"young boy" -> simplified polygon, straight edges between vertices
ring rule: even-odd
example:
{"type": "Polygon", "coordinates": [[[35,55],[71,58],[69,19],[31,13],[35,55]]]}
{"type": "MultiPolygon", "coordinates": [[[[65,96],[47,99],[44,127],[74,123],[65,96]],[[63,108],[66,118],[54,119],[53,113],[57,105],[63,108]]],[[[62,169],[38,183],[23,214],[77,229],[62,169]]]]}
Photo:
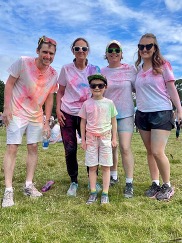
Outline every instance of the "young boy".
{"type": "Polygon", "coordinates": [[[85,159],[85,163],[89,168],[89,179],[91,192],[88,200],[86,204],[91,204],[97,201],[96,183],[97,179],[97,173],[96,173],[98,165],[101,165],[102,169],[103,185],[103,190],[101,198],[101,204],[109,203],[108,193],[110,181],[110,168],[113,164],[112,157],[112,146],[115,147],[117,146],[117,127],[116,118],[117,112],[113,102],[108,99],[103,97],[103,94],[107,87],[107,79],[99,73],[94,75],[88,76],[88,80],[92,94],[92,97],[84,102],[79,114],[81,118],[81,137],[82,141],[81,146],[86,152],[85,159]]]}

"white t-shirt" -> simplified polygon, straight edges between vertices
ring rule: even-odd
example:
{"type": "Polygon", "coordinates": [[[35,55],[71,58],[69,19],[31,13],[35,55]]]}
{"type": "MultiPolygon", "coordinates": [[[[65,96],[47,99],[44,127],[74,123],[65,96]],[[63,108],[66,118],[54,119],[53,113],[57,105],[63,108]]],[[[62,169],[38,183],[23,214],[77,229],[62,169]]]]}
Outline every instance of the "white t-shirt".
{"type": "Polygon", "coordinates": [[[95,100],[91,98],[84,102],[82,107],[78,115],[82,118],[86,119],[87,121],[86,127],[86,131],[91,133],[95,135],[95,136],[99,136],[103,134],[108,131],[110,131],[112,127],[111,123],[111,119],[117,115],[117,111],[113,102],[113,101],[108,99],[104,97],[103,99],[99,100],[95,100]]]}
{"type": "Polygon", "coordinates": [[[63,66],[60,73],[58,80],[58,83],[63,86],[65,86],[65,92],[63,97],[62,98],[61,110],[71,115],[77,116],[80,109],[84,101],[91,97],[91,94],[88,81],[87,78],[89,75],[94,75],[92,74],[100,73],[100,71],[99,67],[89,64],[88,64],[84,70],[81,70],[77,69],[74,63],[70,63],[63,66]]]}
{"type": "Polygon", "coordinates": [[[18,78],[13,88],[11,101],[12,107],[12,111],[13,115],[23,118],[30,121],[37,122],[43,122],[43,114],[42,107],[48,95],[57,91],[57,72],[50,65],[44,74],[41,74],[35,63],[35,58],[31,57],[21,57],[21,58],[11,65],[8,71],[12,77],[18,78]]]}
{"type": "Polygon", "coordinates": [[[152,68],[151,68],[145,72],[143,71],[142,66],[140,69],[137,75],[136,82],[135,81],[136,97],[136,101],[138,110],[144,112],[151,112],[167,110],[172,110],[172,105],[169,94],[168,94],[166,86],[166,83],[170,81],[174,82],[175,80],[173,72],[171,66],[169,62],[167,62],[162,66],[163,72],[164,73],[155,75],[152,71],[152,68]]]}
{"type": "Polygon", "coordinates": [[[112,68],[106,67],[101,69],[101,73],[105,76],[106,76],[108,82],[108,86],[104,94],[105,97],[112,100],[114,103],[118,112],[117,119],[129,117],[133,115],[134,113],[134,108],[132,92],[132,87],[134,84],[136,76],[136,70],[134,67],[127,64],[121,64],[121,66],[116,68],[112,68]]]}

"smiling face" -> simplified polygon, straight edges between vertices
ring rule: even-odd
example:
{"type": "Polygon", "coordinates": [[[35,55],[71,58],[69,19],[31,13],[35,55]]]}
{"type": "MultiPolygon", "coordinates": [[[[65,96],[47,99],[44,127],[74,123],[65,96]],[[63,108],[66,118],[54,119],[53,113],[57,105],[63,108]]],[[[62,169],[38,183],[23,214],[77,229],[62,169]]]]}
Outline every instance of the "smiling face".
{"type": "Polygon", "coordinates": [[[99,79],[95,79],[90,82],[90,87],[92,94],[93,99],[102,99],[103,97],[104,92],[107,87],[105,83],[101,80],[99,79]]]}
{"type": "Polygon", "coordinates": [[[139,55],[140,55],[143,60],[146,59],[152,59],[153,54],[156,50],[154,41],[154,39],[152,38],[145,37],[141,39],[139,43],[139,47],[141,46],[141,48],[139,48],[139,55]]]}
{"type": "Polygon", "coordinates": [[[86,42],[83,40],[79,40],[75,42],[73,47],[72,50],[73,54],[74,54],[76,59],[79,60],[86,60],[86,59],[88,55],[89,49],[86,42]],[[81,47],[79,48],[74,48],[76,47],[81,47]],[[83,47],[88,47],[86,48],[81,48],[83,47]],[[76,50],[79,49],[78,51],[76,50]]]}
{"type": "Polygon", "coordinates": [[[55,46],[53,45],[48,44],[44,43],[43,43],[40,49],[41,50],[37,49],[37,52],[38,56],[37,60],[39,67],[42,68],[47,67],[53,62],[56,51],[55,46]]]}
{"type": "Polygon", "coordinates": [[[118,45],[113,43],[113,45],[112,43],[106,51],[106,59],[108,60],[109,66],[110,67],[116,67],[120,66],[120,62],[122,58],[122,51],[118,45]],[[120,52],[118,51],[120,50],[120,52]],[[110,52],[112,53],[109,53],[110,52]]]}

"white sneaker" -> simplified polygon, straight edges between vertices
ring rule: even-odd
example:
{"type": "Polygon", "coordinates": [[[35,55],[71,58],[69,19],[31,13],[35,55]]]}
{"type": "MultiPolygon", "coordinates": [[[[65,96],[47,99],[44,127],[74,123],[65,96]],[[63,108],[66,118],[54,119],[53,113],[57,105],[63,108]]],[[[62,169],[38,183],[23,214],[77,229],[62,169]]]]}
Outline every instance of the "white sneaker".
{"type": "Polygon", "coordinates": [[[72,196],[76,197],[77,187],[78,189],[78,184],[74,182],[73,181],[70,185],[70,186],[67,192],[67,196],[72,196]]]}
{"type": "Polygon", "coordinates": [[[14,205],[13,194],[14,196],[13,190],[11,191],[5,191],[2,203],[2,207],[10,207],[14,205]]]}
{"type": "Polygon", "coordinates": [[[34,185],[34,183],[33,183],[28,186],[29,187],[24,186],[24,195],[30,196],[31,197],[35,197],[33,198],[37,197],[40,197],[44,195],[36,189],[34,185]]]}

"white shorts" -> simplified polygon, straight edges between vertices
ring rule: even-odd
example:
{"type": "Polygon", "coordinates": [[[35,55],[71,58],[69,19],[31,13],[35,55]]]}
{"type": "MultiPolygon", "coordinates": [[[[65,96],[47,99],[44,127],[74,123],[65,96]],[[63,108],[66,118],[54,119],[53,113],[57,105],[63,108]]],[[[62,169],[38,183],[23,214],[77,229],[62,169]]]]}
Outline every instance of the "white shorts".
{"type": "Polygon", "coordinates": [[[134,116],[129,116],[131,117],[121,118],[122,119],[117,119],[117,129],[118,133],[123,132],[128,132],[133,133],[134,129],[134,116]]]}
{"type": "Polygon", "coordinates": [[[13,119],[12,119],[7,127],[6,132],[7,130],[7,144],[21,144],[22,142],[23,135],[26,134],[26,136],[27,144],[31,144],[36,143],[42,141],[42,137],[43,123],[32,122],[16,116],[13,116],[13,119]]]}
{"type": "Polygon", "coordinates": [[[86,135],[86,146],[85,165],[89,167],[95,166],[97,165],[108,166],[112,166],[113,164],[112,152],[111,139],[111,133],[110,131],[105,134],[101,136],[98,137],[93,135],[93,134],[87,132],[86,135]]]}

